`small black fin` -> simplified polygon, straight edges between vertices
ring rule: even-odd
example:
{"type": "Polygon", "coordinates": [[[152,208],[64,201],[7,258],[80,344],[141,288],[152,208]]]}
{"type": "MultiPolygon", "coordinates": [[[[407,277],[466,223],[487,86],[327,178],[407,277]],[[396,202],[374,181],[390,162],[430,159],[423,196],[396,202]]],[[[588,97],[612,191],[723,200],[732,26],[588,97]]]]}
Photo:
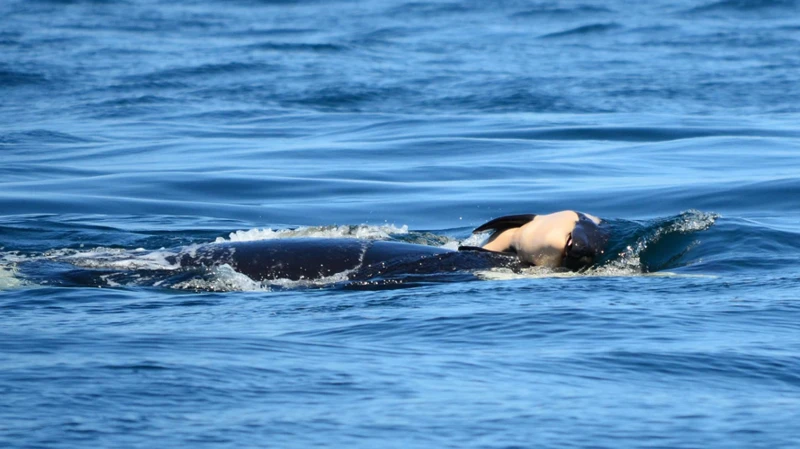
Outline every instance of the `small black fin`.
{"type": "Polygon", "coordinates": [[[515,256],[517,253],[514,251],[504,251],[500,252],[488,250],[484,248],[475,246],[459,246],[457,251],[467,251],[486,252],[498,254],[502,254],[510,256],[515,256]]]}
{"type": "Polygon", "coordinates": [[[484,224],[473,230],[473,234],[489,230],[493,230],[495,234],[499,233],[508,229],[520,227],[532,221],[537,216],[534,214],[522,214],[520,215],[514,215],[499,217],[484,224]]]}
{"type": "Polygon", "coordinates": [[[459,246],[457,251],[468,251],[487,252],[492,252],[492,251],[476,246],[459,246]]]}

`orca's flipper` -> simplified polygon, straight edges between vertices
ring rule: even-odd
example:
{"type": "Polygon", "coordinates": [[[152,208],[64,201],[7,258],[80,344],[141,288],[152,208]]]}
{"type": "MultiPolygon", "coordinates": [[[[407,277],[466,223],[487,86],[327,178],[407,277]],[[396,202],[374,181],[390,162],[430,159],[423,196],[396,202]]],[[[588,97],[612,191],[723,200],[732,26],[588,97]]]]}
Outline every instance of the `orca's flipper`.
{"type": "Polygon", "coordinates": [[[484,224],[473,230],[473,234],[491,230],[493,231],[493,236],[506,230],[509,229],[520,227],[534,220],[536,216],[535,214],[522,214],[520,215],[514,215],[499,217],[484,224]]]}

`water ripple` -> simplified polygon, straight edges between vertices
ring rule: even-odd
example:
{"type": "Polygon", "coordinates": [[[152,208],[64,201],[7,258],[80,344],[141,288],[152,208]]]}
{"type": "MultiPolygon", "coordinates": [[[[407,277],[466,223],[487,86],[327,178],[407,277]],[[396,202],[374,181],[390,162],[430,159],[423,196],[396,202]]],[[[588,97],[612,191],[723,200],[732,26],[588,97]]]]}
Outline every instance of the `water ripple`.
{"type": "Polygon", "coordinates": [[[543,35],[539,37],[545,39],[567,37],[578,37],[588,35],[604,33],[621,28],[621,25],[614,23],[597,23],[582,26],[558,32],[543,35]]]}

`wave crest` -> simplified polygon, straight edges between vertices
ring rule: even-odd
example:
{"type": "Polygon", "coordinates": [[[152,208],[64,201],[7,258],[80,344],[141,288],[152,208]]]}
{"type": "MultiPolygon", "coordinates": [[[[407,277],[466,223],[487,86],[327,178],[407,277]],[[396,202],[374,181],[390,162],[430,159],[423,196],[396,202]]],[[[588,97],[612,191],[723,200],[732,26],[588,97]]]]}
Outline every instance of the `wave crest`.
{"type": "Polygon", "coordinates": [[[219,237],[215,240],[215,243],[241,242],[276,239],[293,238],[349,238],[379,240],[388,239],[394,235],[402,235],[410,233],[406,224],[400,227],[392,225],[384,225],[378,226],[361,224],[361,225],[302,226],[292,229],[278,229],[280,230],[254,228],[246,231],[242,230],[231,232],[227,238],[219,237]]]}
{"type": "Polygon", "coordinates": [[[659,220],[640,230],[637,237],[632,241],[626,238],[624,242],[624,247],[616,250],[611,249],[612,259],[591,271],[595,274],[628,274],[648,272],[652,269],[668,268],[670,262],[674,263],[693,246],[694,242],[682,247],[670,245],[666,262],[658,263],[652,260],[648,260],[647,253],[655,250],[654,246],[663,241],[669,236],[690,234],[706,230],[712,226],[720,216],[714,213],[707,213],[696,210],[689,210],[671,218],[659,220]],[[667,266],[659,267],[653,267],[658,264],[667,266]]]}

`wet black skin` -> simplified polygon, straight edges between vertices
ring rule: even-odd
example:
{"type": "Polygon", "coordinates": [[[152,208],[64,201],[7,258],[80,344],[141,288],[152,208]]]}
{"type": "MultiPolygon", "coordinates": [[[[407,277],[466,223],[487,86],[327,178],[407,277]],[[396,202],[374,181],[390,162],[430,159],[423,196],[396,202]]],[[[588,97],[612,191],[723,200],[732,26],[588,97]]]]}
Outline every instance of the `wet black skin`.
{"type": "Polygon", "coordinates": [[[237,271],[257,281],[265,281],[277,279],[318,279],[347,271],[348,280],[362,280],[385,276],[394,276],[406,274],[436,274],[457,271],[519,266],[517,258],[501,253],[467,251],[461,252],[432,246],[398,242],[365,240],[341,238],[298,238],[212,244],[180,254],[170,261],[186,268],[195,267],[213,267],[227,264],[237,271]]]}
{"type": "Polygon", "coordinates": [[[575,271],[591,266],[599,260],[604,253],[609,237],[608,231],[601,226],[597,224],[582,213],[578,213],[579,219],[572,231],[568,239],[565,249],[564,259],[562,265],[566,268],[575,271]]]}

